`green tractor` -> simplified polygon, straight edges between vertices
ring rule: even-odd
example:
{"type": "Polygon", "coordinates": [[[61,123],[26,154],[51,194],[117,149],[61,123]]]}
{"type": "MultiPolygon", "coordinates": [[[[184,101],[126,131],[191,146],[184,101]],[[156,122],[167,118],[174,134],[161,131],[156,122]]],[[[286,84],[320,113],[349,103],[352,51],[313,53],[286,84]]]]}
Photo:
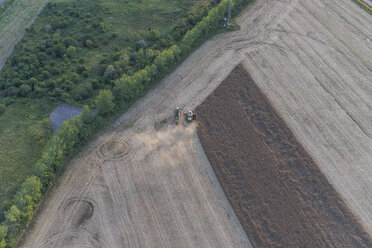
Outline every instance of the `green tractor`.
{"type": "Polygon", "coordinates": [[[177,126],[180,120],[181,115],[181,111],[179,107],[177,107],[175,113],[175,122],[177,126]]]}

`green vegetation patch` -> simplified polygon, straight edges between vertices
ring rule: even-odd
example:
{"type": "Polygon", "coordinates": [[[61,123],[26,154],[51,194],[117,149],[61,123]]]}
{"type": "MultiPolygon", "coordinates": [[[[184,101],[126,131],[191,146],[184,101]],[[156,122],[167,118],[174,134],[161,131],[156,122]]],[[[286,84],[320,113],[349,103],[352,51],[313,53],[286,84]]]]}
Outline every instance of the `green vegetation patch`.
{"type": "Polygon", "coordinates": [[[41,154],[42,149],[47,141],[51,137],[52,132],[49,120],[49,112],[55,107],[48,102],[40,100],[24,100],[17,101],[6,108],[4,113],[0,115],[0,174],[1,178],[0,189],[0,211],[3,212],[9,201],[23,181],[31,174],[33,165],[41,154]]]}
{"type": "Polygon", "coordinates": [[[3,96],[15,98],[20,97],[47,97],[71,103],[93,103],[92,98],[97,95],[97,90],[109,87],[113,85],[112,81],[124,74],[131,75],[151,64],[158,53],[174,44],[208,12],[208,1],[164,0],[111,0],[107,1],[97,0],[63,1],[55,0],[49,2],[32,27],[17,46],[14,52],[0,74],[0,89],[3,96]],[[199,7],[191,12],[188,11],[198,2],[199,7]]]}

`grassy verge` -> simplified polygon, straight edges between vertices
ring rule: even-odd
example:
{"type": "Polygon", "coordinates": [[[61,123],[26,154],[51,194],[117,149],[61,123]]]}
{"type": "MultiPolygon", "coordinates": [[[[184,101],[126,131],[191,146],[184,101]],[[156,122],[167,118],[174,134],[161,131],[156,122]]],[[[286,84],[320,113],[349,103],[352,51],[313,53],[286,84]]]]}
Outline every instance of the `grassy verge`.
{"type": "Polygon", "coordinates": [[[33,165],[40,155],[45,144],[52,134],[50,123],[48,117],[54,105],[47,101],[41,100],[35,100],[21,99],[8,106],[6,110],[0,117],[0,174],[1,178],[0,191],[0,211],[3,212],[5,208],[9,207],[9,202],[12,197],[18,188],[27,177],[31,174],[33,165]]]}

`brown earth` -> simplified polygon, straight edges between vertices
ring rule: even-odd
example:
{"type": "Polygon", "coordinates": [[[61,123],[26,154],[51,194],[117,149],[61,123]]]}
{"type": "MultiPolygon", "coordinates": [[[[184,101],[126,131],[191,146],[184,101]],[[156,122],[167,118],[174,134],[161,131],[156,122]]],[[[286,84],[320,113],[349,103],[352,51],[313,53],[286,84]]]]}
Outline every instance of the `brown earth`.
{"type": "Polygon", "coordinates": [[[197,109],[199,122],[198,129],[198,134],[209,159],[222,186],[251,242],[254,247],[372,247],[371,240],[314,162],[294,136],[286,124],[279,116],[243,66],[239,64],[221,84],[197,109]]]}

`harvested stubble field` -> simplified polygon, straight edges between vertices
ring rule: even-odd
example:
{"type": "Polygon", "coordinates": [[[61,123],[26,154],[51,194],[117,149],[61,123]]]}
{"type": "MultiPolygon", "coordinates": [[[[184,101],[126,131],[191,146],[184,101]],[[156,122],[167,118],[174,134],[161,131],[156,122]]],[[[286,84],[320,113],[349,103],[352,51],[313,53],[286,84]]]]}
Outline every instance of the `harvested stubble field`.
{"type": "Polygon", "coordinates": [[[254,247],[372,247],[372,242],[366,233],[332,187],[314,162],[295,138],[285,123],[271,106],[269,102],[243,67],[239,64],[221,84],[197,109],[199,121],[198,134],[209,159],[224,190],[254,247]]]}
{"type": "Polygon", "coordinates": [[[255,5],[241,15],[237,21],[241,30],[220,35],[202,45],[155,88],[123,114],[112,127],[89,145],[72,163],[46,205],[24,247],[122,247],[124,243],[128,247],[251,247],[226,199],[200,143],[194,127],[185,128],[156,124],[173,115],[174,108],[194,109],[209,96],[239,63],[243,64],[258,86],[267,97],[298,140],[320,169],[371,237],[372,231],[371,167],[372,161],[372,91],[371,87],[372,75],[372,30],[368,28],[372,25],[372,17],[352,1],[346,0],[331,1],[327,0],[300,1],[295,0],[258,0],[255,5]]]}

